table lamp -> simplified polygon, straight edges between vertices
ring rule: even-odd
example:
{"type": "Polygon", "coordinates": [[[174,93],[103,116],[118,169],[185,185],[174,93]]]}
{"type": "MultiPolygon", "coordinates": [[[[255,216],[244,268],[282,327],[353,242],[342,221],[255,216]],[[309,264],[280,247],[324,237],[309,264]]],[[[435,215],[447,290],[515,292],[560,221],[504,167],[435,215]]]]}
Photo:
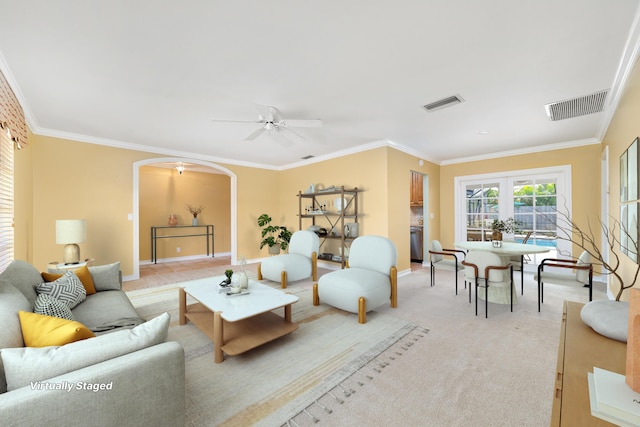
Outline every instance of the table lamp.
{"type": "Polygon", "coordinates": [[[63,255],[63,260],[64,264],[76,264],[80,262],[80,249],[77,243],[82,243],[86,241],[86,220],[56,220],[56,244],[65,244],[63,255]]]}

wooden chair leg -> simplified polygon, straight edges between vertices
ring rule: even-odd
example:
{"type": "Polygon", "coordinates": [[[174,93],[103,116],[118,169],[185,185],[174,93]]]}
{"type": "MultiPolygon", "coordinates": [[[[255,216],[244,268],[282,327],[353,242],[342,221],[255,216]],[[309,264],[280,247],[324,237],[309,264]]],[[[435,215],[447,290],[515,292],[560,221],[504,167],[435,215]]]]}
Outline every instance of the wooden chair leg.
{"type": "Polygon", "coordinates": [[[358,301],[358,321],[361,325],[362,324],[366,323],[366,300],[364,297],[360,297],[358,301]]]}
{"type": "Polygon", "coordinates": [[[390,306],[393,308],[397,308],[397,268],[395,267],[391,267],[390,276],[391,291],[390,302],[390,306]]]}
{"type": "Polygon", "coordinates": [[[261,271],[261,262],[258,266],[257,273],[257,278],[258,280],[262,280],[263,278],[261,271]]]}
{"type": "Polygon", "coordinates": [[[318,253],[314,252],[312,254],[312,279],[314,282],[318,280],[317,260],[317,254],[318,253]]]}
{"type": "Polygon", "coordinates": [[[320,302],[319,300],[318,289],[318,284],[316,283],[314,283],[313,288],[313,304],[314,306],[318,306],[320,302]]]}
{"type": "Polygon", "coordinates": [[[282,271],[281,276],[281,285],[282,289],[285,289],[287,286],[287,275],[286,271],[282,271]]]}

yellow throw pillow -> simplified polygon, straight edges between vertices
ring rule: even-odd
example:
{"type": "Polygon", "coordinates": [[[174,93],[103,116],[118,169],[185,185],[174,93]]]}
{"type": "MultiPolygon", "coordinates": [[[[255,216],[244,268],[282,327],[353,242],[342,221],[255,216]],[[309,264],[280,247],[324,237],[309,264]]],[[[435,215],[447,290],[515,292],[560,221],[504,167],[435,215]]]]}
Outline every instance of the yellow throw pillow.
{"type": "Polygon", "coordinates": [[[25,346],[30,347],[63,346],[62,345],[88,338],[95,337],[95,334],[88,328],[79,322],[70,320],[23,311],[18,311],[25,346]]]}
{"type": "MultiPolygon", "coordinates": [[[[82,283],[85,289],[87,295],[95,294],[96,292],[95,285],[92,277],[86,265],[84,266],[73,270],[78,277],[82,283]]],[[[63,274],[60,274],[43,272],[41,274],[45,282],[52,282],[59,278],[63,276],[63,274]]]]}

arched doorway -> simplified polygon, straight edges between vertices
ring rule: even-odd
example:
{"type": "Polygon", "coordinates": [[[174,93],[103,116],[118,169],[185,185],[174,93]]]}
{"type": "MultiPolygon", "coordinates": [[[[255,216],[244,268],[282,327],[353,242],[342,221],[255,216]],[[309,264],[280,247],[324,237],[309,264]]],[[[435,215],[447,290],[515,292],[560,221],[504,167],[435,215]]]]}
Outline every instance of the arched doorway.
{"type": "Polygon", "coordinates": [[[140,168],[143,166],[149,166],[160,163],[171,163],[186,162],[203,166],[215,169],[230,177],[231,219],[231,264],[237,264],[237,177],[233,172],[226,168],[211,162],[195,159],[175,157],[166,157],[164,158],[155,158],[138,161],[133,164],[133,210],[131,219],[133,222],[133,279],[139,279],[140,255],[139,256],[140,246],[140,235],[139,222],[140,208],[139,203],[140,197],[140,168]]]}

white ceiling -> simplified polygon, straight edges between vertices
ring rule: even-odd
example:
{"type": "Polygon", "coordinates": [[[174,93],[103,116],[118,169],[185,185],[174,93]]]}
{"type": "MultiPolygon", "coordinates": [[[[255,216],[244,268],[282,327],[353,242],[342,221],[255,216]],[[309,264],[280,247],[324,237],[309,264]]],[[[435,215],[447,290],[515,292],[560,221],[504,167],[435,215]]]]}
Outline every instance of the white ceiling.
{"type": "Polygon", "coordinates": [[[600,142],[615,108],[622,85],[638,55],[637,0],[428,0],[273,1],[41,0],[0,0],[0,65],[24,106],[29,126],[36,133],[207,160],[280,168],[297,164],[306,155],[324,157],[382,144],[393,144],[410,153],[441,164],[498,153],[537,151],[548,147],[600,142]],[[257,120],[256,104],[276,106],[287,119],[323,119],[323,128],[295,129],[306,138],[288,137],[294,144],[286,146],[267,133],[252,142],[242,140],[258,128],[256,124],[216,123],[211,119],[257,120]],[[593,93],[605,89],[612,89],[604,112],[553,122],[546,117],[544,104],[593,93]],[[421,106],[458,93],[466,102],[428,114],[421,106]]]}

